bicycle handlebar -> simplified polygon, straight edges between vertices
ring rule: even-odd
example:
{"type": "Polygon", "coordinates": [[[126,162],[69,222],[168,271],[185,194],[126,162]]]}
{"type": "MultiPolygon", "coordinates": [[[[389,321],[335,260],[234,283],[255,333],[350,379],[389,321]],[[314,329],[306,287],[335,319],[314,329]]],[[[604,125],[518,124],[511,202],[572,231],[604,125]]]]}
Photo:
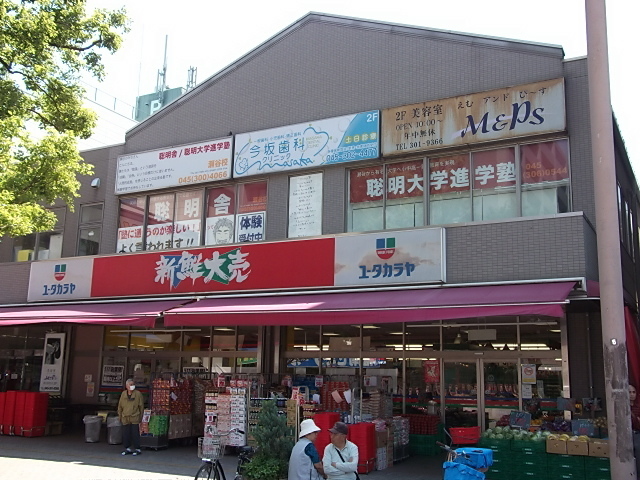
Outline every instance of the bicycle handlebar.
{"type": "Polygon", "coordinates": [[[464,458],[468,459],[471,457],[467,454],[462,452],[458,452],[458,451],[443,443],[436,440],[435,444],[447,452],[456,456],[460,456],[464,458]]]}

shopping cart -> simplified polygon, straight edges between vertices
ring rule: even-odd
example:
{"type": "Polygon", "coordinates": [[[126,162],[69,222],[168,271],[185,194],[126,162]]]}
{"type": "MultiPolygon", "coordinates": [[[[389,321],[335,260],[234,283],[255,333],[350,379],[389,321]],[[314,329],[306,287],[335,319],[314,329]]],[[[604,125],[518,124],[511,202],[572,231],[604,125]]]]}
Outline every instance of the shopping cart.
{"type": "Polygon", "coordinates": [[[493,451],[490,449],[486,449],[471,447],[467,447],[454,449],[440,442],[436,442],[437,445],[448,453],[447,460],[443,463],[444,475],[444,480],[470,480],[474,479],[481,480],[485,479],[485,473],[493,463],[493,451]]]}

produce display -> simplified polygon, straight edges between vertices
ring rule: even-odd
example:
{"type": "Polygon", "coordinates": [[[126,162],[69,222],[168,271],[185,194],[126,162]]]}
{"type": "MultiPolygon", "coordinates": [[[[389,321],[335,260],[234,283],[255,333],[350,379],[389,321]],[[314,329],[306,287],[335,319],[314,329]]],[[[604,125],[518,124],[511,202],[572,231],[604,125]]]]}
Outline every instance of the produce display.
{"type": "Polygon", "coordinates": [[[487,429],[482,435],[483,438],[503,440],[528,441],[535,442],[545,442],[551,433],[548,431],[541,431],[533,432],[526,430],[511,428],[507,426],[504,427],[500,426],[495,426],[497,427],[487,429]]]}

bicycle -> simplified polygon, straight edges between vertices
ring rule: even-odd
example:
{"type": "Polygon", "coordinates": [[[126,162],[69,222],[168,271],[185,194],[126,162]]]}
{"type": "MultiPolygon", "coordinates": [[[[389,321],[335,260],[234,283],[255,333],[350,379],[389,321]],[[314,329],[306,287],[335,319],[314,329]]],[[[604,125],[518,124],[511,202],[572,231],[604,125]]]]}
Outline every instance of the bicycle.
{"type": "Polygon", "coordinates": [[[485,472],[493,465],[493,451],[489,449],[478,448],[474,447],[466,447],[454,449],[447,445],[436,441],[436,445],[448,452],[447,459],[443,464],[444,476],[444,480],[475,479],[481,480],[485,479],[485,472]]]}
{"type": "MultiPolygon", "coordinates": [[[[224,455],[225,449],[229,435],[233,433],[245,434],[243,430],[235,428],[226,433],[214,435],[211,437],[198,437],[198,455],[203,462],[196,474],[195,480],[226,480],[226,476],[220,462],[221,455],[224,455]]],[[[253,454],[253,447],[245,446],[240,448],[234,480],[243,480],[243,467],[250,461],[253,454]]]]}

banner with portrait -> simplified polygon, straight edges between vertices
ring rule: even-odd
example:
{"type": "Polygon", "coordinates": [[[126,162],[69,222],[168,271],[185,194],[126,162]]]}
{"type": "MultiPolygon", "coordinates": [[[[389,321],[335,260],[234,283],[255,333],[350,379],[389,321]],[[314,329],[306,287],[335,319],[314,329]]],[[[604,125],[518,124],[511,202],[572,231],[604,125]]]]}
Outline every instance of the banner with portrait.
{"type": "Polygon", "coordinates": [[[43,356],[43,362],[40,381],[40,392],[61,392],[62,386],[63,369],[65,345],[65,333],[46,333],[43,356]]]}

